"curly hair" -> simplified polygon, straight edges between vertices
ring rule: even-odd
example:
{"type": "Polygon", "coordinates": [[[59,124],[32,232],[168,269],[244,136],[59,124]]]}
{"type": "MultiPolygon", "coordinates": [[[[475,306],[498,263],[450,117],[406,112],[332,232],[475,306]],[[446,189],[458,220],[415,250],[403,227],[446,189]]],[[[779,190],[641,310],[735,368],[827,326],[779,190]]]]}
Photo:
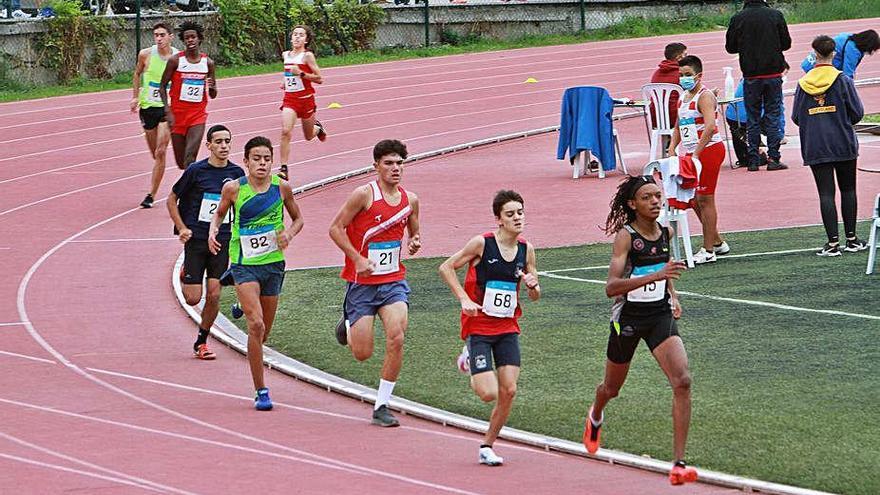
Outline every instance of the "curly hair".
{"type": "Polygon", "coordinates": [[[178,36],[181,41],[184,41],[184,33],[187,31],[196,31],[197,34],[200,41],[204,40],[204,27],[197,23],[190,21],[186,21],[181,24],[178,28],[178,36]]]}
{"type": "Polygon", "coordinates": [[[634,198],[638,190],[643,186],[647,184],[655,184],[654,176],[626,176],[619,184],[615,195],[609,205],[611,209],[606,220],[604,231],[606,235],[610,235],[614,234],[622,228],[625,224],[633,222],[636,217],[636,211],[629,206],[628,201],[634,198]]]}

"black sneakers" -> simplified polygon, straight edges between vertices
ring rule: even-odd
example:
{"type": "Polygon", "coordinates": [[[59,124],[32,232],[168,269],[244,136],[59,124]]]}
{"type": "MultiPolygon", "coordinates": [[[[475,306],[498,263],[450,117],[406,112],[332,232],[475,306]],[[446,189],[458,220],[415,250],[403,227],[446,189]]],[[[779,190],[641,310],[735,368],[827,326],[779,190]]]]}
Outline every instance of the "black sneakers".
{"type": "Polygon", "coordinates": [[[373,410],[372,420],[372,424],[384,427],[395,427],[399,426],[399,422],[392,414],[386,405],[382,404],[378,409],[373,410]]]}
{"type": "Polygon", "coordinates": [[[317,130],[316,137],[320,140],[318,141],[324,142],[327,138],[327,134],[323,126],[320,122],[316,120],[314,125],[317,130]]]}
{"type": "Polygon", "coordinates": [[[826,243],[820,251],[816,253],[818,256],[829,257],[834,257],[841,256],[842,254],[839,248],[838,244],[831,245],[830,243],[826,243]]]}
{"type": "Polygon", "coordinates": [[[843,250],[847,252],[859,252],[868,249],[868,244],[864,241],[857,238],[847,239],[845,246],[843,250]]]}
{"type": "Polygon", "coordinates": [[[277,174],[282,180],[289,181],[288,165],[287,164],[284,164],[280,165],[278,174],[277,174]]]}
{"type": "Polygon", "coordinates": [[[147,209],[152,207],[154,200],[153,196],[151,194],[147,194],[143,201],[140,204],[141,207],[147,209]]]}
{"type": "Polygon", "coordinates": [[[785,170],[788,169],[788,166],[776,160],[770,160],[767,165],[767,171],[785,170]]]}

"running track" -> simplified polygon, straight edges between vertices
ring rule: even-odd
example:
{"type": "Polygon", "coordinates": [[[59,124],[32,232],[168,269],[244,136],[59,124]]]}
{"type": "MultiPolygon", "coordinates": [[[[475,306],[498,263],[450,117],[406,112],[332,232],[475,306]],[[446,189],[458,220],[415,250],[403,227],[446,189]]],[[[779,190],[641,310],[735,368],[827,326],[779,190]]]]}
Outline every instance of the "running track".
{"type": "MultiPolygon", "coordinates": [[[[251,384],[244,359],[221,347],[216,362],[196,362],[188,354],[194,326],[177,307],[167,279],[181,245],[172,236],[162,202],[152,210],[133,209],[146,192],[149,166],[136,118],[127,111],[128,90],[0,105],[0,228],[4,234],[0,244],[6,273],[0,289],[0,417],[0,491],[21,493],[98,492],[236,493],[257,489],[263,492],[372,493],[390,489],[400,493],[581,492],[588,486],[591,493],[721,493],[731,491],[704,485],[672,490],[661,475],[500,443],[508,465],[497,471],[475,465],[477,436],[408,418],[399,430],[383,430],[368,426],[369,407],[271,373],[267,377],[279,407],[270,414],[256,414],[251,407],[251,384]]],[[[293,174],[297,185],[369,164],[372,144],[386,136],[403,139],[413,154],[486,137],[556,124],[562,88],[586,84],[606,85],[615,94],[634,95],[653,70],[669,37],[394,62],[326,70],[327,84],[319,89],[319,109],[336,100],[345,107],[320,113],[331,135],[325,144],[295,142],[293,174]],[[540,84],[521,84],[530,75],[540,84]]],[[[447,253],[487,226],[489,197],[497,184],[525,189],[533,238],[541,247],[593,240],[615,179],[570,181],[568,166],[555,160],[555,135],[547,135],[426,161],[413,166],[406,182],[422,197],[425,254],[447,253]],[[557,220],[567,213],[582,214],[583,223],[562,227],[557,220]]],[[[255,134],[278,135],[278,77],[270,75],[221,80],[219,98],[210,104],[210,123],[226,123],[233,131],[236,150],[255,134]]],[[[818,222],[814,194],[798,168],[777,175],[725,170],[731,194],[718,200],[732,202],[750,187],[760,192],[740,211],[762,207],[784,186],[808,206],[767,215],[722,215],[722,229],[818,222]]],[[[326,240],[327,220],[356,180],[309,194],[301,200],[307,226],[288,254],[291,266],[340,262],[326,240]]],[[[708,68],[708,82],[719,83],[721,66],[736,64],[723,50],[723,32],[679,36],[708,68]]],[[[795,47],[787,57],[796,66],[814,35],[875,27],[877,20],[791,26],[795,47]]],[[[645,147],[638,120],[621,125],[627,155],[633,168],[640,167],[645,147]]],[[[868,207],[868,189],[880,190],[877,176],[861,174],[863,207],[868,207]]],[[[867,58],[857,76],[880,76],[880,64],[867,58]]],[[[863,91],[868,108],[877,111],[880,94],[874,89],[863,91]]],[[[160,198],[178,174],[169,169],[160,198]]],[[[796,166],[797,149],[785,158],[796,166]]]]}

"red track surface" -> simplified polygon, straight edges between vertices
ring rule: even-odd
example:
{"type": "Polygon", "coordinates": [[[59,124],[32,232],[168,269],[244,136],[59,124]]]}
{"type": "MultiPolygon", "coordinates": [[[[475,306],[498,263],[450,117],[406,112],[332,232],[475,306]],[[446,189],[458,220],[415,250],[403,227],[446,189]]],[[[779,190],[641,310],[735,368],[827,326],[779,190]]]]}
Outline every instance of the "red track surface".
{"type": "MultiPolygon", "coordinates": [[[[271,373],[268,380],[280,408],[269,414],[254,413],[247,365],[241,357],[221,348],[217,362],[197,362],[188,357],[194,326],[176,306],[168,279],[179,248],[161,202],[153,211],[133,209],[147,189],[149,166],[136,119],[127,112],[127,90],[0,105],[0,224],[5,275],[0,291],[0,418],[0,491],[21,493],[165,491],[175,493],[307,492],[312,493],[438,492],[513,493],[718,493],[726,490],[703,485],[675,490],[659,475],[506,444],[498,447],[508,464],[497,471],[476,465],[477,436],[406,417],[400,429],[384,430],[368,426],[369,407],[271,373]]],[[[368,164],[370,148],[379,138],[396,137],[406,141],[412,153],[557,123],[560,94],[565,87],[586,84],[608,85],[614,94],[634,96],[653,69],[669,37],[406,61],[326,70],[328,83],[319,89],[319,107],[338,100],[344,109],[319,112],[332,137],[325,143],[293,143],[297,185],[368,164]],[[530,75],[541,83],[521,84],[530,75]]],[[[425,255],[446,253],[489,225],[488,198],[500,186],[521,188],[529,205],[529,237],[542,247],[600,239],[596,228],[616,180],[569,180],[570,168],[555,159],[555,135],[547,135],[422,162],[411,167],[404,182],[422,197],[425,255]]],[[[808,171],[795,166],[789,172],[752,174],[725,169],[719,194],[722,230],[818,222],[818,209],[808,171]]],[[[277,76],[257,76],[220,81],[220,97],[209,105],[210,123],[224,123],[234,130],[237,150],[254,134],[278,135],[277,76]]],[[[313,192],[301,200],[307,227],[288,254],[290,266],[337,263],[342,259],[325,238],[329,219],[353,182],[313,192]]],[[[702,57],[711,77],[735,62],[723,50],[723,33],[677,36],[702,57]]],[[[863,20],[791,27],[795,45],[788,59],[799,62],[814,34],[861,30],[877,23],[863,20]]],[[[642,165],[646,151],[640,120],[621,125],[627,160],[634,169],[642,165]]],[[[861,174],[862,205],[867,209],[871,190],[880,190],[877,175],[861,174]]],[[[880,66],[868,57],[858,77],[877,77],[880,66]]],[[[862,91],[868,107],[877,110],[880,93],[874,89],[862,91]]],[[[798,164],[796,148],[785,152],[787,162],[798,164]]],[[[169,169],[163,192],[179,174],[169,169]]],[[[863,156],[878,154],[865,146],[863,156]]]]}

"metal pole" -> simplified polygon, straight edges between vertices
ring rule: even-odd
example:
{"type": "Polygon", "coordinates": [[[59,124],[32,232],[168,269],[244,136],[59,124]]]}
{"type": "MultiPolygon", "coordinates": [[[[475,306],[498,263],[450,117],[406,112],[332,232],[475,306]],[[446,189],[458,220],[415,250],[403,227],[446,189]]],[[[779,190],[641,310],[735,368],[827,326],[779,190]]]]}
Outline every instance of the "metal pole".
{"type": "Polygon", "coordinates": [[[12,0],[6,0],[3,7],[6,11],[6,18],[11,20],[13,11],[12,4],[12,0]]]}
{"type": "Polygon", "coordinates": [[[135,28],[136,46],[135,59],[136,61],[141,49],[141,0],[136,0],[135,9],[136,7],[135,28]]]}
{"type": "Polygon", "coordinates": [[[430,43],[429,8],[429,0],[424,0],[424,19],[425,41],[425,48],[429,47],[430,43]]]}
{"type": "MultiPolygon", "coordinates": [[[[286,0],[285,5],[285,35],[286,39],[285,44],[286,49],[289,50],[292,48],[291,43],[291,24],[290,11],[291,7],[290,4],[290,0],[286,0]]],[[[312,46],[314,46],[314,42],[311,40],[309,41],[312,42],[312,46]]]]}
{"type": "Polygon", "coordinates": [[[579,3],[580,14],[581,30],[582,33],[586,31],[585,5],[585,0],[580,0],[579,3]]]}

